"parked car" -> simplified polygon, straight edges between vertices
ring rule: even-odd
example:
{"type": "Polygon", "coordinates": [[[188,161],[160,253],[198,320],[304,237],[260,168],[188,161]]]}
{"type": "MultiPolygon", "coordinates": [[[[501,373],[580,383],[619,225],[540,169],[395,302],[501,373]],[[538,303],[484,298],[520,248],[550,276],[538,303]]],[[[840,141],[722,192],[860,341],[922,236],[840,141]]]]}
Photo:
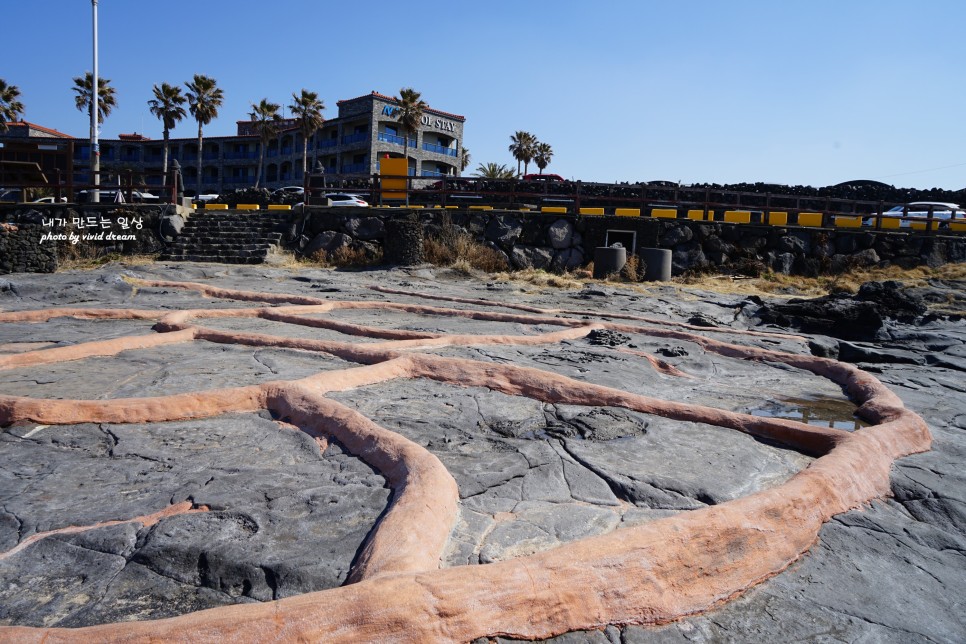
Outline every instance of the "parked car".
{"type": "Polygon", "coordinates": [[[297,195],[304,195],[304,188],[301,186],[287,186],[276,189],[273,194],[282,195],[286,194],[297,195]]]}
{"type": "MultiPolygon", "coordinates": [[[[156,203],[160,200],[158,196],[150,193],[136,190],[130,191],[130,201],[133,203],[156,203]]],[[[99,199],[100,203],[112,203],[118,201],[118,189],[101,189],[99,192],[99,199]]],[[[81,190],[74,195],[78,203],[87,203],[90,199],[90,190],[81,190]]],[[[121,192],[124,200],[128,202],[128,191],[122,188],[121,192]]]]}
{"type": "Polygon", "coordinates": [[[219,199],[219,194],[213,193],[209,193],[207,194],[201,194],[194,197],[192,199],[197,202],[203,202],[205,203],[219,199]]]}
{"type": "MultiPolygon", "coordinates": [[[[910,203],[893,207],[883,213],[883,217],[889,217],[896,218],[904,216],[915,219],[928,219],[931,208],[933,219],[939,221],[939,228],[948,227],[948,220],[966,221],[966,211],[958,204],[946,202],[910,202],[910,203]]],[[[863,220],[863,225],[875,226],[875,217],[870,217],[863,220]]],[[[908,219],[900,221],[900,227],[910,227],[912,222],[908,219]]]]}
{"type": "Polygon", "coordinates": [[[48,196],[46,197],[42,197],[35,200],[31,203],[51,203],[49,204],[58,203],[67,203],[67,197],[62,197],[58,200],[54,197],[48,196]]]}
{"type": "Polygon", "coordinates": [[[21,189],[0,189],[0,201],[13,202],[19,202],[23,200],[23,195],[21,189]]]}
{"type": "Polygon", "coordinates": [[[556,182],[562,182],[566,181],[563,177],[557,174],[551,174],[527,174],[522,177],[522,181],[533,181],[556,182]]]}
{"type": "Polygon", "coordinates": [[[355,194],[343,193],[329,193],[323,196],[330,200],[332,206],[368,207],[369,207],[369,203],[360,196],[355,194]]]}

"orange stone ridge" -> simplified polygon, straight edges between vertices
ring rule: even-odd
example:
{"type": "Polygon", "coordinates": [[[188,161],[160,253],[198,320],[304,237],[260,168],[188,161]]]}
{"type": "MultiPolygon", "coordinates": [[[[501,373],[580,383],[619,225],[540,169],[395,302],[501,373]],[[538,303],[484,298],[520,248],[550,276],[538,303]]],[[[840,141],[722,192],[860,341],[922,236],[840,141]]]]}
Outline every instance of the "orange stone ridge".
{"type": "MultiPolygon", "coordinates": [[[[325,444],[331,436],[382,475],[392,489],[391,502],[368,537],[344,586],[264,603],[226,606],[155,621],[123,622],[73,629],[0,626],[2,642],[183,641],[467,642],[483,636],[537,639],[609,625],[665,623],[712,609],[784,570],[815,543],[821,526],[833,516],[890,494],[889,473],[894,459],[931,448],[927,424],[871,374],[831,359],[731,344],[696,334],[700,327],[629,315],[600,314],[619,322],[580,319],[587,313],[502,304],[514,313],[368,301],[333,301],[303,296],[230,290],[195,283],[137,280],[137,286],[195,290],[207,297],[257,302],[263,307],[166,311],[67,308],[0,313],[0,322],[28,322],[60,317],[157,320],[152,334],[0,356],[0,369],[16,369],[195,340],[256,346],[288,347],[328,354],[359,365],[295,380],[159,397],[104,400],[57,400],[0,395],[0,424],[29,421],[47,424],[163,422],[266,409],[325,444]],[[401,378],[424,378],[463,387],[479,387],[549,403],[616,407],[735,430],[776,441],[816,457],[810,465],[780,485],[735,500],[573,542],[539,553],[491,564],[440,568],[441,557],[459,513],[457,482],[428,450],[327,397],[328,393],[401,378]],[[538,369],[419,353],[419,349],[446,346],[547,344],[583,337],[597,328],[691,341],[710,352],[738,359],[782,363],[824,377],[841,386],[870,426],[850,432],[659,399],[579,381],[538,369]],[[305,315],[362,308],[560,327],[558,332],[531,335],[455,335],[379,329],[305,315]],[[206,329],[203,320],[218,317],[249,317],[326,328],[379,341],[358,344],[206,329]]],[[[129,520],[148,524],[177,513],[207,510],[187,503],[129,520]]],[[[673,378],[688,375],[643,352],[623,352],[673,378]]],[[[382,292],[489,307],[495,303],[381,288],[382,292]]],[[[803,342],[800,336],[715,328],[714,333],[748,334],[803,342]]],[[[17,552],[50,534],[86,528],[67,526],[23,539],[17,552]]]]}

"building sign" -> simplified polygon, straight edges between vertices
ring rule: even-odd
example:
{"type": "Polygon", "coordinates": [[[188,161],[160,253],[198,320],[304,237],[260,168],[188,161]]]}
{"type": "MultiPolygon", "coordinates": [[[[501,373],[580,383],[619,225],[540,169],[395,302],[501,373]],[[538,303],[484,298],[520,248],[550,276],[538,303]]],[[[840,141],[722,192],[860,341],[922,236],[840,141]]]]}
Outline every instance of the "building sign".
{"type": "MultiPolygon", "coordinates": [[[[454,122],[430,116],[424,114],[421,118],[421,124],[426,127],[432,127],[441,130],[456,133],[456,123],[454,122]]],[[[395,118],[400,108],[385,104],[380,114],[395,118]]]]}

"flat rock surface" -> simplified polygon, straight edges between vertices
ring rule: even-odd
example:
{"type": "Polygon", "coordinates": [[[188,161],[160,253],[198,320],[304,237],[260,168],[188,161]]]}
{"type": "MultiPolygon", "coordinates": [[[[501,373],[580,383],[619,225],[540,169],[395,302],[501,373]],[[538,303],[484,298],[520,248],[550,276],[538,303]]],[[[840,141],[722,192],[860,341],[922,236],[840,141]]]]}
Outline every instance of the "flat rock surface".
{"type": "MultiPolygon", "coordinates": [[[[266,601],[344,584],[359,549],[391,499],[385,479],[335,441],[320,442],[264,411],[169,423],[44,425],[16,422],[0,432],[0,624],[65,627],[165,617],[233,603],[266,601]],[[170,516],[148,526],[131,521],[186,501],[200,511],[170,516]],[[101,526],[51,535],[4,555],[37,534],[73,526],[101,526]]],[[[459,486],[460,512],[441,565],[482,565],[539,552],[569,542],[724,502],[780,484],[810,464],[811,457],[734,431],[613,408],[550,404],[478,388],[403,378],[328,395],[437,455],[459,486]]],[[[900,459],[893,468],[891,497],[836,517],[822,528],[818,542],[787,570],[712,611],[663,626],[618,626],[557,636],[557,642],[813,641],[966,642],[966,321],[939,317],[914,324],[887,319],[875,340],[845,350],[926,420],[934,437],[933,451],[900,459]]],[[[729,342],[802,353],[808,344],[793,339],[730,335],[721,329],[788,330],[761,326],[746,298],[661,285],[639,290],[602,282],[580,290],[559,290],[475,279],[443,270],[420,268],[352,272],[186,264],[133,266],[111,264],[89,272],[7,276],[11,286],[0,293],[0,310],[11,311],[64,307],[157,309],[254,307],[260,304],[212,298],[184,289],[134,286],[125,277],[199,282],[218,287],[356,301],[388,302],[509,313],[500,303],[565,310],[554,315],[591,320],[630,314],[677,322],[700,319],[701,335],[729,342]],[[416,293],[489,300],[493,307],[426,299],[416,293]],[[401,289],[406,295],[372,291],[370,285],[401,289]]],[[[412,349],[435,354],[539,369],[656,398],[852,430],[860,425],[840,388],[826,380],[784,365],[744,361],[706,352],[695,342],[624,332],[536,345],[488,345],[412,349]],[[657,370],[643,354],[648,354],[685,374],[657,370]]],[[[0,372],[0,394],[44,398],[97,400],[166,395],[300,378],[353,365],[330,356],[292,349],[193,342],[0,372]]],[[[54,319],[37,323],[0,323],[0,355],[154,332],[150,321],[54,319]]],[[[563,327],[398,311],[345,309],[313,316],[372,327],[449,334],[533,336],[563,327]]],[[[332,330],[248,318],[200,320],[211,328],[360,343],[377,341],[332,330]]],[[[957,293],[962,284],[935,283],[930,289],[957,293]]],[[[834,350],[838,340],[816,338],[834,350]]]]}

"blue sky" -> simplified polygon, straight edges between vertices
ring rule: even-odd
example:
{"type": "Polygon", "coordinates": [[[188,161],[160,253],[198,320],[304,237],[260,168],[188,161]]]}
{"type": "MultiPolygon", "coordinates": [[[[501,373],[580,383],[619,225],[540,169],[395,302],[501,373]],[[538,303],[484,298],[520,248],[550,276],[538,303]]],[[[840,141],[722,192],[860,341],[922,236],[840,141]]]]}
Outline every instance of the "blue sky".
{"type": "MultiPolygon", "coordinates": [[[[225,93],[225,104],[205,134],[228,135],[261,97],[286,105],[301,87],[318,92],[334,118],[337,101],[376,91],[394,96],[401,87],[413,86],[432,107],[466,116],[465,142],[474,162],[514,163],[507,149],[512,132],[526,130],[552,145],[556,155],[547,171],[586,181],[768,182],[822,186],[853,179],[875,179],[906,187],[966,188],[966,34],[966,2],[959,0],[586,1],[386,2],[211,0],[99,0],[100,73],[117,88],[118,107],[103,125],[102,138],[134,132],[161,139],[161,126],[147,108],[153,83],[182,84],[198,72],[215,77],[225,93]]],[[[0,77],[20,88],[27,120],[77,136],[88,134],[88,118],[73,107],[72,78],[92,69],[90,0],[32,0],[3,7],[5,60],[0,77]]],[[[194,137],[197,125],[188,118],[172,132],[175,137],[194,137]]]]}

